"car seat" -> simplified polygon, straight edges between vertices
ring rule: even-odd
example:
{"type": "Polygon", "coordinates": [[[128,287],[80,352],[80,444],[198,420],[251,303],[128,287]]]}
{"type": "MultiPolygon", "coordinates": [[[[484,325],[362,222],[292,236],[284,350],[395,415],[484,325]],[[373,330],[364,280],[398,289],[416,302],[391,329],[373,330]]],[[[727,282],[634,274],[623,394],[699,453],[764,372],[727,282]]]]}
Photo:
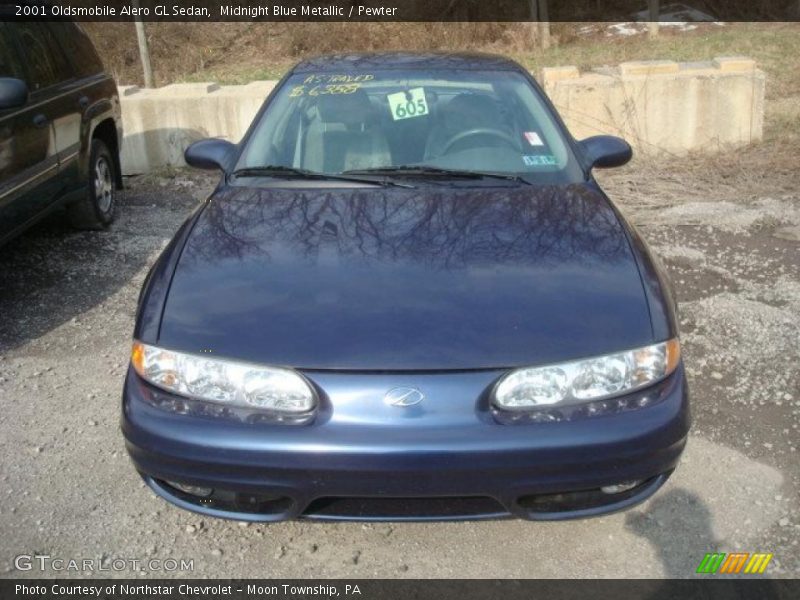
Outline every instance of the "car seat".
{"type": "Polygon", "coordinates": [[[391,154],[386,137],[378,125],[374,110],[365,91],[359,89],[351,94],[334,94],[318,96],[316,104],[316,116],[309,125],[304,146],[303,166],[308,169],[322,172],[335,173],[349,170],[375,168],[391,164],[391,154]]]}

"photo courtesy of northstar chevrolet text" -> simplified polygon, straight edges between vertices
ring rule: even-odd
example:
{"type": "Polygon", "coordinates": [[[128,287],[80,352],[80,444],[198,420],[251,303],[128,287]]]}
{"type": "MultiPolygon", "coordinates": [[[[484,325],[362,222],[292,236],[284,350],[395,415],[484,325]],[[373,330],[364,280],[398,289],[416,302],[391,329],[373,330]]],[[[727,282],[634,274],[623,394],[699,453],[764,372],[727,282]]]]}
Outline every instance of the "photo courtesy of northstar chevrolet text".
{"type": "MultiPolygon", "coordinates": [[[[2,4],[0,28],[0,397],[2,597],[47,597],[96,593],[78,588],[53,589],[46,579],[90,578],[101,594],[119,598],[330,595],[435,597],[454,590],[452,579],[552,579],[553,593],[576,593],[582,579],[664,579],[656,589],[670,595],[678,578],[708,597],[719,597],[723,577],[739,592],[774,598],[795,597],[800,537],[800,198],[795,157],[800,149],[800,30],[790,2],[753,7],[632,0],[480,4],[464,1],[340,2],[273,5],[131,2],[2,4]],[[169,578],[228,578],[225,591],[194,580],[181,592],[169,578]],[[116,587],[113,579],[144,578],[164,587],[116,587]],[[4,580],[30,578],[30,588],[4,580]]],[[[499,589],[476,582],[463,595],[491,598],[499,589]]],[[[622,594],[650,598],[651,587],[628,584],[622,594]]]]}

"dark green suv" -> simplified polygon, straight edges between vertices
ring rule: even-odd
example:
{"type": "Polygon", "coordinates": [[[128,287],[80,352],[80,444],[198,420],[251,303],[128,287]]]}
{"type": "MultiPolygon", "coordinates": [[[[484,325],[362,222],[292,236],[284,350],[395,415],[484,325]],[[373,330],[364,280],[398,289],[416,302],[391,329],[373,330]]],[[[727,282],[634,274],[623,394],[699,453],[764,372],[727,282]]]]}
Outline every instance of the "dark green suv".
{"type": "Polygon", "coordinates": [[[122,187],[119,153],[122,136],[120,105],[115,81],[107,72],[86,33],[75,22],[0,22],[0,244],[6,242],[57,207],[66,205],[70,222],[78,228],[99,229],[107,227],[114,219],[116,191],[122,187]]]}

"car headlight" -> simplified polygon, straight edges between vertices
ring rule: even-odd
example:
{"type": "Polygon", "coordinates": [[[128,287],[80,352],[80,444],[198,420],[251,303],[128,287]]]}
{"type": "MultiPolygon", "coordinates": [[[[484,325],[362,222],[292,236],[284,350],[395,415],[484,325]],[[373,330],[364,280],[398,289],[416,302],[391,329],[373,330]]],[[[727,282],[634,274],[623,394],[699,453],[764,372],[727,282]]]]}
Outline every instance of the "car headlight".
{"type": "Polygon", "coordinates": [[[250,364],[167,350],[136,341],[133,345],[131,359],[134,370],[145,380],[158,387],[182,396],[234,408],[243,408],[292,415],[307,413],[315,407],[316,397],[310,385],[301,375],[290,369],[250,364]]]}
{"type": "Polygon", "coordinates": [[[650,385],[666,377],[677,368],[680,358],[680,346],[677,338],[668,341],[627,351],[558,364],[515,370],[503,377],[495,388],[493,403],[499,408],[511,411],[527,411],[578,405],[612,398],[650,385]]]}

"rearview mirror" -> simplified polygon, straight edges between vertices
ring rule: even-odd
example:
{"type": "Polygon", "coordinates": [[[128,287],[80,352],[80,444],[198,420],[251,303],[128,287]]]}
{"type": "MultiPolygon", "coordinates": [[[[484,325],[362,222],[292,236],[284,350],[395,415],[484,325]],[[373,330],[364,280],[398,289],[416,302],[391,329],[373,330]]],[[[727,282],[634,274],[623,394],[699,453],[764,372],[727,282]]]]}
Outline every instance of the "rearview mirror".
{"type": "Polygon", "coordinates": [[[226,170],[234,154],[236,146],[230,142],[220,139],[211,138],[198,141],[193,143],[185,150],[184,155],[185,162],[190,166],[201,169],[211,170],[216,169],[226,170]]]}
{"type": "Polygon", "coordinates": [[[22,80],[14,78],[0,78],[0,110],[21,107],[27,103],[29,94],[27,84],[22,80]]]}
{"type": "Polygon", "coordinates": [[[588,160],[590,168],[609,168],[621,166],[630,161],[632,157],[632,148],[626,141],[618,137],[602,135],[588,138],[579,142],[588,160]]]}

